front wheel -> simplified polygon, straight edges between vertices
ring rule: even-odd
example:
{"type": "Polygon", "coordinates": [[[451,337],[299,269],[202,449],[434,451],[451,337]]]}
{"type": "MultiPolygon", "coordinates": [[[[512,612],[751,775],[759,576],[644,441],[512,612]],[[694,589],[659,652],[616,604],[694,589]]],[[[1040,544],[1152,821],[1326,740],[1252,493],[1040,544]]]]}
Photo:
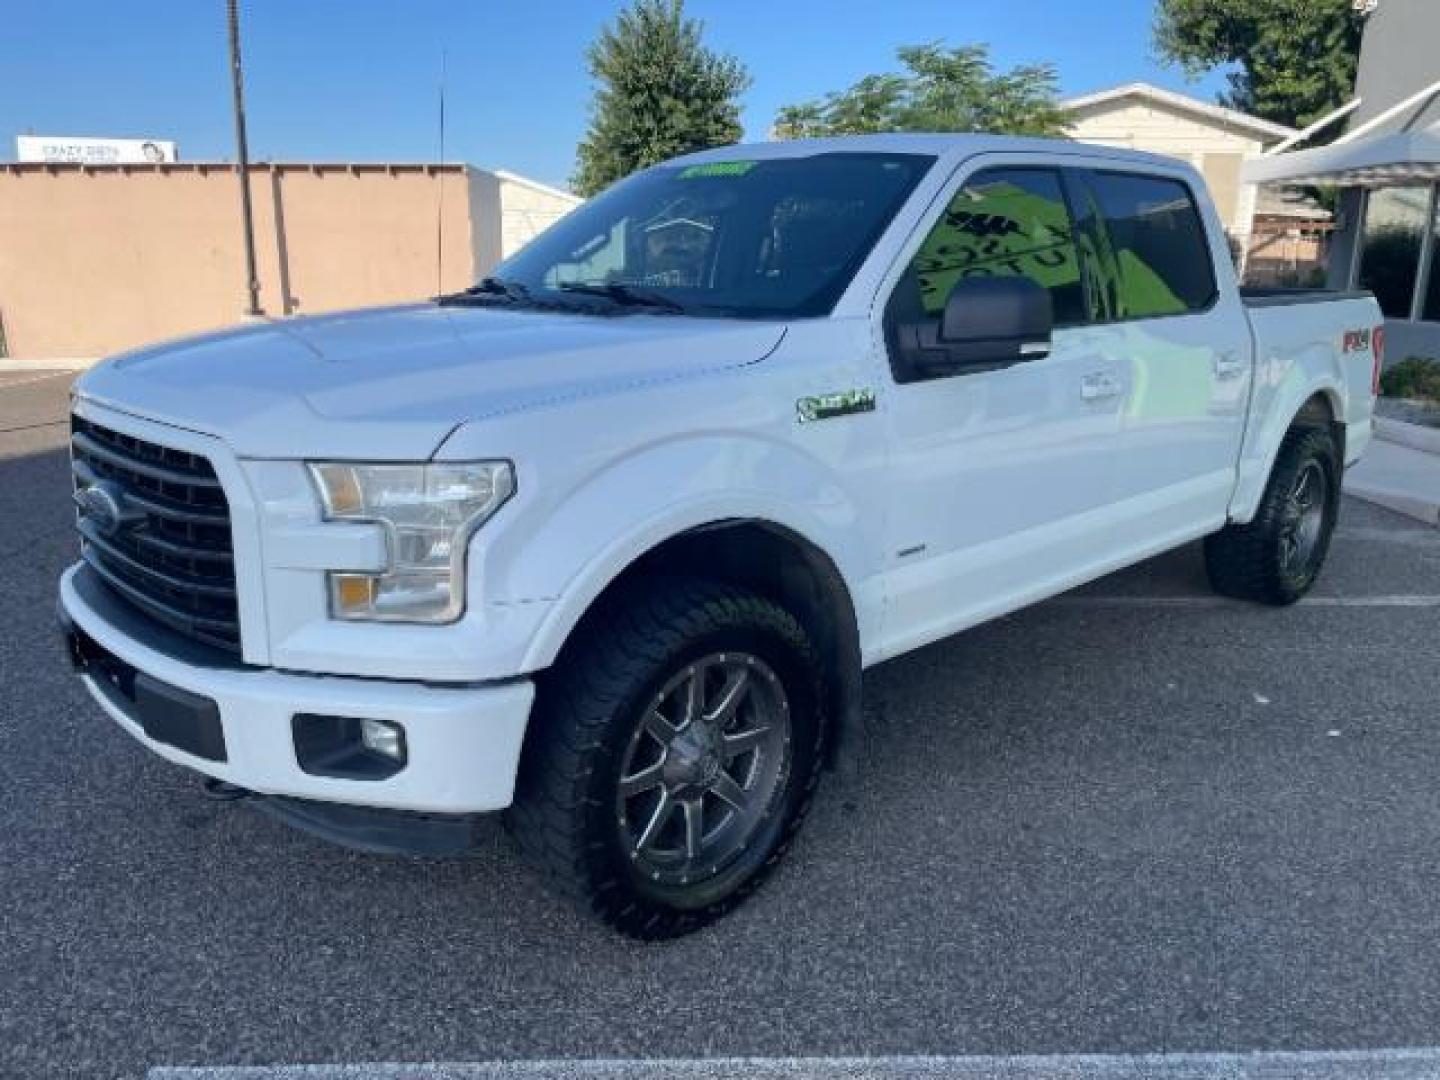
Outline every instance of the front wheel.
{"type": "Polygon", "coordinates": [[[671,579],[638,591],[593,619],[541,687],[509,824],[530,860],[599,918],[630,936],[650,939],[671,937],[697,929],[733,908],[754,891],[785,850],[808,806],[822,761],[821,667],[814,648],[794,616],[761,596],[715,582],[671,579]]]}
{"type": "Polygon", "coordinates": [[[1230,525],[1205,541],[1206,568],[1213,588],[1222,595],[1280,605],[1293,603],[1308,593],[1323,566],[1338,513],[1340,485],[1338,454],[1328,428],[1297,428],[1286,434],[1255,518],[1246,525],[1230,525]]]}

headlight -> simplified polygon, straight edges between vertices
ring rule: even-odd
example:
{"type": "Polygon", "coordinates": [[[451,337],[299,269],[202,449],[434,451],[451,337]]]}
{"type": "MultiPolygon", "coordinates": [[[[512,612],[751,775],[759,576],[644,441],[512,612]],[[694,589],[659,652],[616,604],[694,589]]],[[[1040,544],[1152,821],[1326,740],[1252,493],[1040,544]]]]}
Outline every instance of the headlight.
{"type": "Polygon", "coordinates": [[[470,535],[508,499],[515,489],[513,468],[507,461],[463,464],[398,465],[312,464],[309,469],[323,500],[325,520],[374,522],[385,527],[389,556],[389,568],[382,574],[353,573],[338,568],[328,574],[331,615],[337,619],[437,623],[454,622],[465,609],[465,557],[470,535]]]}

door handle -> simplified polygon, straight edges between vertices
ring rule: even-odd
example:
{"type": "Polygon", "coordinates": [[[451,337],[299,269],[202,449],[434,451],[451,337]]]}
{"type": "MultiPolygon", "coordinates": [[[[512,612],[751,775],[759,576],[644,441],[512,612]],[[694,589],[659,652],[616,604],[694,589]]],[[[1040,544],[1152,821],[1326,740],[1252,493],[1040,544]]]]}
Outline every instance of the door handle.
{"type": "Polygon", "coordinates": [[[1231,353],[1216,355],[1214,362],[1214,375],[1220,379],[1229,379],[1237,377],[1243,374],[1247,367],[1246,363],[1231,353]]]}
{"type": "Polygon", "coordinates": [[[1082,400],[1092,401],[1117,396],[1122,392],[1122,385],[1120,379],[1114,373],[1102,372],[1084,376],[1081,381],[1080,392],[1082,400]]]}

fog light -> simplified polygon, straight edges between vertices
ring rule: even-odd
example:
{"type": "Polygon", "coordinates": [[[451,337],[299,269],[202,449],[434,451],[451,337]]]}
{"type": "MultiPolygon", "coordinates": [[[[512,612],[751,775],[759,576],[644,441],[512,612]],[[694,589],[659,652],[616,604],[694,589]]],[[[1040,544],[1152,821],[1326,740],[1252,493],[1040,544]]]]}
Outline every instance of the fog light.
{"type": "Polygon", "coordinates": [[[367,749],[385,756],[397,762],[405,760],[406,750],[403,728],[399,725],[385,720],[365,718],[361,720],[361,742],[367,749]]]}
{"type": "Polygon", "coordinates": [[[296,714],[292,719],[293,740],[297,764],[306,774],[351,780],[374,781],[388,779],[401,771],[407,766],[407,745],[402,725],[382,720],[318,714],[296,714]]]}

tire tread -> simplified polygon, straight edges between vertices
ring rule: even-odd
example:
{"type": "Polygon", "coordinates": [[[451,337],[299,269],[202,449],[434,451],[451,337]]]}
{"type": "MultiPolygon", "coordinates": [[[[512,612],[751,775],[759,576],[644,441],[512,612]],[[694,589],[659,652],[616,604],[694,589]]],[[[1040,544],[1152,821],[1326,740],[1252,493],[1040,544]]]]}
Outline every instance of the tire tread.
{"type": "MultiPolygon", "coordinates": [[[[1299,589],[1281,576],[1276,551],[1276,534],[1286,495],[1304,463],[1313,457],[1323,458],[1332,487],[1326,498],[1334,502],[1336,466],[1334,441],[1328,429],[1317,427],[1294,427],[1286,434],[1255,517],[1247,524],[1232,524],[1205,539],[1204,550],[1207,575],[1213,590],[1223,596],[1280,606],[1293,603],[1302,597],[1314,579],[1299,589]]],[[[1334,516],[1331,508],[1323,544],[1327,546],[1334,516]]]]}
{"type": "MultiPolygon", "coordinates": [[[[669,938],[693,930],[730,910],[754,891],[787,848],[807,810],[819,776],[822,748],[817,745],[796,807],[769,858],[728,897],[702,910],[678,912],[638,902],[615,876],[596,872],[603,861],[586,835],[591,814],[604,811],[587,796],[599,753],[618,714],[641,680],[650,676],[687,642],[718,626],[762,626],[802,655],[816,678],[812,698],[819,710],[821,665],[813,646],[796,619],[778,605],[748,590],[700,578],[663,578],[628,590],[595,613],[564,657],[542,680],[521,766],[515,801],[505,815],[506,825],[528,861],[557,889],[595,916],[629,936],[645,939],[669,938]]],[[[817,716],[817,742],[824,737],[824,717],[817,716]]]]}

